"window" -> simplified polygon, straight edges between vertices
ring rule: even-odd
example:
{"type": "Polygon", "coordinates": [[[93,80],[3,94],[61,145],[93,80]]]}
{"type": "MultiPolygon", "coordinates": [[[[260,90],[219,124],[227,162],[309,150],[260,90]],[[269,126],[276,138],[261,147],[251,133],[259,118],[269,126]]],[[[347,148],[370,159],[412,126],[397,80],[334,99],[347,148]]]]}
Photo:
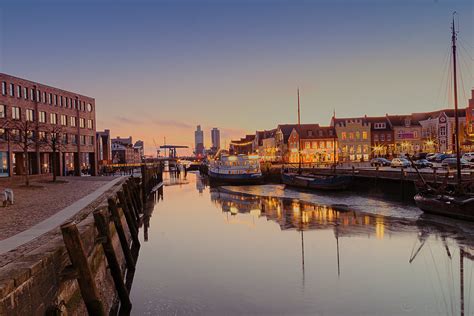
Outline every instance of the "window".
{"type": "Polygon", "coordinates": [[[380,137],[380,139],[381,141],[385,141],[385,134],[381,134],[380,137]]]}
{"type": "Polygon", "coordinates": [[[441,126],[440,129],[440,136],[446,136],[446,126],[441,126]]]}
{"type": "Polygon", "coordinates": [[[1,128],[0,129],[0,139],[5,140],[6,138],[6,136],[5,129],[1,128]]]}
{"type": "Polygon", "coordinates": [[[39,122],[42,123],[46,123],[46,112],[42,111],[40,111],[39,114],[39,122]]]}
{"type": "Polygon", "coordinates": [[[71,116],[70,119],[70,126],[72,127],[76,127],[76,117],[71,116]]]}
{"type": "Polygon", "coordinates": [[[2,95],[6,95],[7,91],[6,92],[7,88],[7,84],[4,80],[2,83],[2,95]]]}
{"type": "Polygon", "coordinates": [[[349,134],[349,139],[352,140],[354,139],[354,134],[355,133],[351,132],[349,134]]]}
{"type": "Polygon", "coordinates": [[[317,147],[317,143],[318,142],[314,141],[312,143],[312,148],[316,149],[317,147]]]}
{"type": "Polygon", "coordinates": [[[85,126],[85,119],[84,118],[80,118],[80,128],[84,128],[85,126]]]}
{"type": "Polygon", "coordinates": [[[49,93],[48,96],[48,102],[51,106],[52,102],[52,93],[49,93]]]}
{"type": "Polygon", "coordinates": [[[387,134],[386,140],[389,141],[391,141],[391,134],[387,134]]]}
{"type": "Polygon", "coordinates": [[[368,137],[367,132],[365,131],[363,131],[362,133],[362,137],[365,141],[368,137]]]}
{"type": "Polygon", "coordinates": [[[18,107],[13,106],[12,109],[12,119],[16,120],[20,120],[21,119],[21,115],[20,108],[18,107]]]}
{"type": "Polygon", "coordinates": [[[312,130],[308,130],[307,132],[307,136],[313,136],[313,131],[312,130]]]}
{"type": "Polygon", "coordinates": [[[92,106],[89,102],[87,105],[87,111],[90,112],[92,111],[92,106]]]}
{"type": "Polygon", "coordinates": [[[87,128],[89,129],[93,129],[93,120],[89,119],[87,122],[87,128]]]}
{"type": "Polygon", "coordinates": [[[46,132],[42,131],[39,131],[38,134],[38,139],[41,141],[46,141],[47,139],[46,132]]]}
{"type": "Polygon", "coordinates": [[[347,138],[347,133],[346,132],[342,132],[341,134],[341,138],[342,140],[346,140],[347,138]]]}
{"type": "Polygon", "coordinates": [[[62,143],[64,144],[68,144],[68,134],[64,133],[63,135],[62,133],[62,143]]]}
{"type": "Polygon", "coordinates": [[[94,144],[94,136],[89,136],[89,144],[92,145],[94,144]]]}
{"type": "Polygon", "coordinates": [[[50,123],[53,124],[57,124],[57,114],[55,113],[50,113],[50,123]]]}
{"type": "Polygon", "coordinates": [[[75,134],[71,135],[71,140],[72,144],[77,144],[78,142],[77,136],[78,135],[75,134]]]}
{"type": "Polygon", "coordinates": [[[36,100],[37,102],[41,102],[41,92],[40,90],[36,90],[36,100]]]}
{"type": "Polygon", "coordinates": [[[11,137],[11,139],[15,141],[19,140],[20,136],[20,131],[17,129],[13,129],[10,131],[11,137]]]}
{"type": "Polygon", "coordinates": [[[46,92],[43,92],[42,102],[45,103],[46,103],[46,92]]]}
{"type": "Polygon", "coordinates": [[[6,106],[4,105],[0,105],[0,118],[5,118],[6,114],[6,106]]]}
{"type": "Polygon", "coordinates": [[[60,101],[59,103],[60,107],[63,107],[63,96],[60,96],[59,102],[60,101]]]}
{"type": "Polygon", "coordinates": [[[14,88],[14,84],[12,83],[10,83],[10,96],[14,97],[15,95],[14,88]]]}
{"type": "Polygon", "coordinates": [[[26,120],[32,122],[36,121],[35,120],[34,114],[34,110],[30,109],[26,109],[26,120]]]}
{"type": "Polygon", "coordinates": [[[81,141],[81,145],[85,145],[86,143],[86,136],[85,135],[81,135],[80,139],[81,141]]]}
{"type": "Polygon", "coordinates": [[[57,106],[58,104],[58,95],[55,94],[54,97],[54,105],[57,106]]]}
{"type": "Polygon", "coordinates": [[[23,89],[23,95],[24,99],[28,99],[28,89],[29,88],[25,87],[23,89]]]}
{"type": "Polygon", "coordinates": [[[77,99],[74,99],[74,109],[77,109],[77,99]]]}
{"type": "Polygon", "coordinates": [[[305,149],[310,149],[310,142],[308,141],[306,142],[305,143],[305,149]]]}
{"type": "Polygon", "coordinates": [[[22,90],[20,85],[18,85],[17,88],[17,97],[20,98],[21,98],[21,92],[22,90]]]}
{"type": "Polygon", "coordinates": [[[360,133],[358,130],[356,133],[356,138],[357,140],[360,139],[360,133]]]}
{"type": "Polygon", "coordinates": [[[61,115],[60,119],[61,125],[66,126],[67,124],[67,116],[65,115],[61,115]]]}
{"type": "Polygon", "coordinates": [[[35,91],[34,89],[30,89],[30,99],[31,101],[35,101],[35,91]]]}
{"type": "Polygon", "coordinates": [[[374,134],[374,140],[375,142],[379,141],[379,135],[378,134],[374,134]]]}

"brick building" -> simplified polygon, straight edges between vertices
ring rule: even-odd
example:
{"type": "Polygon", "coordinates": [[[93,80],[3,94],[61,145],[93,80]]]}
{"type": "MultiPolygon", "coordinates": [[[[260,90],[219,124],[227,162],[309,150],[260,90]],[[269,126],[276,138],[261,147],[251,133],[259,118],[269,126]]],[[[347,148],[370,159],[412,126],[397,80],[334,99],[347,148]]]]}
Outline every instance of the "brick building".
{"type": "Polygon", "coordinates": [[[62,175],[87,173],[95,175],[97,171],[96,146],[95,140],[96,136],[95,99],[39,83],[5,74],[0,72],[1,91],[0,96],[0,176],[7,176],[25,174],[47,174],[52,172],[53,154],[55,157],[57,174],[62,175]],[[50,144],[53,139],[57,140],[58,149],[54,154],[50,144]],[[28,145],[24,146],[23,136],[24,134],[28,145]],[[24,155],[26,147],[28,154],[24,155]]]}
{"type": "Polygon", "coordinates": [[[366,117],[367,122],[369,122],[370,126],[371,153],[371,157],[385,157],[390,158],[393,156],[395,144],[394,139],[394,134],[393,127],[391,122],[386,115],[379,117],[366,117]]]}
{"type": "MultiPolygon", "coordinates": [[[[298,163],[301,156],[301,163],[334,163],[334,146],[337,146],[337,140],[334,128],[332,127],[327,127],[319,126],[319,124],[302,124],[293,128],[288,140],[289,158],[289,162],[294,163],[298,163]]],[[[337,150],[336,152],[336,161],[337,159],[337,150]]]]}
{"type": "Polygon", "coordinates": [[[97,153],[97,154],[99,165],[103,165],[110,164],[112,161],[111,141],[111,137],[110,130],[107,129],[103,131],[97,131],[96,135],[97,153]]]}
{"type": "Polygon", "coordinates": [[[125,164],[140,163],[142,159],[141,154],[140,148],[134,146],[131,136],[127,138],[122,138],[118,137],[111,140],[112,159],[113,163],[125,164]]]}

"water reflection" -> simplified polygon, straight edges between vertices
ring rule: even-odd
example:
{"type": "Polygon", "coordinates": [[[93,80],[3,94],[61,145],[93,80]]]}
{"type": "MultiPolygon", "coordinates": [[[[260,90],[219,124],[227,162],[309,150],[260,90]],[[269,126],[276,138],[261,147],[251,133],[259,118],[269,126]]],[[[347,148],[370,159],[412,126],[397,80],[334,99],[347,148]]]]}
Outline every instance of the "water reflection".
{"type": "MultiPolygon", "coordinates": [[[[189,172],[186,180],[192,185],[166,185],[160,195],[161,199],[150,212],[146,224],[148,242],[142,244],[131,296],[134,308],[131,314],[172,315],[274,315],[472,315],[474,309],[473,268],[474,250],[473,239],[474,229],[472,225],[423,216],[408,220],[360,211],[364,207],[363,200],[358,200],[359,209],[355,210],[340,200],[348,197],[330,199],[326,197],[324,205],[296,199],[294,193],[279,192],[280,197],[259,195],[259,190],[267,192],[268,188],[249,188],[254,194],[244,194],[224,188],[209,188],[204,180],[189,172]]],[[[384,202],[382,214],[395,214],[402,206],[384,202]]],[[[367,205],[381,205],[373,201],[367,201],[367,205]]]]}

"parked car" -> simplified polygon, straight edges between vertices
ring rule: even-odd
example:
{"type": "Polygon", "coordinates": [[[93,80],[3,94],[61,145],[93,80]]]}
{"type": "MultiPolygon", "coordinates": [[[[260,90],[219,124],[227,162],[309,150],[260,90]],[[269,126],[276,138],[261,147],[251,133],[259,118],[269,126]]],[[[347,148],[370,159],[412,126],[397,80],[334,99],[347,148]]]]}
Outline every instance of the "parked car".
{"type": "MultiPolygon", "coordinates": [[[[457,159],[455,158],[447,158],[443,160],[441,164],[442,168],[449,169],[447,168],[451,168],[453,169],[457,168],[457,159]]],[[[466,160],[462,158],[460,160],[461,165],[461,169],[468,168],[470,168],[471,167],[469,162],[466,160]]]]}
{"type": "Polygon", "coordinates": [[[447,158],[453,158],[450,155],[446,154],[438,154],[434,159],[432,162],[435,162],[440,163],[447,158]]]}
{"type": "Polygon", "coordinates": [[[379,166],[390,166],[392,162],[385,158],[378,157],[376,158],[371,159],[370,164],[370,165],[374,167],[379,166]]]}
{"type": "Polygon", "coordinates": [[[404,158],[394,158],[391,162],[391,167],[393,168],[400,167],[407,168],[405,167],[410,167],[411,164],[410,161],[404,158]]]}
{"type": "Polygon", "coordinates": [[[434,164],[426,159],[421,159],[414,162],[414,163],[417,168],[432,168],[434,164]]]}
{"type": "Polygon", "coordinates": [[[427,154],[425,159],[429,161],[433,161],[431,160],[434,159],[438,153],[431,153],[427,154]]]}
{"type": "Polygon", "coordinates": [[[474,152],[470,152],[466,153],[461,157],[467,161],[472,163],[473,161],[474,163],[474,152]]]}
{"type": "Polygon", "coordinates": [[[426,158],[428,154],[429,153],[425,153],[421,152],[420,153],[416,153],[413,157],[413,160],[417,160],[426,159],[426,158]]]}

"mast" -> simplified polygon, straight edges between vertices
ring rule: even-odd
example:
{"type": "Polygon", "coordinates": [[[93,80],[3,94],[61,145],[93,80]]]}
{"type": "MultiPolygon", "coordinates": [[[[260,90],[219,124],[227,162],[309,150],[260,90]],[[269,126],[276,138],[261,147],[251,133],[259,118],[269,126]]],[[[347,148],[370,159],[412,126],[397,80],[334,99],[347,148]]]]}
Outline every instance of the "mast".
{"type": "Polygon", "coordinates": [[[335,119],[336,121],[336,113],[334,108],[333,115],[333,125],[334,129],[333,134],[333,147],[334,149],[333,154],[334,172],[336,174],[337,163],[336,156],[337,152],[336,145],[336,127],[335,129],[336,124],[335,119]]]}
{"type": "Polygon", "coordinates": [[[299,86],[297,89],[297,93],[298,111],[298,132],[299,136],[298,143],[298,163],[299,161],[298,168],[298,173],[301,173],[301,137],[300,132],[301,134],[301,127],[300,129],[301,124],[300,119],[300,101],[299,86]]]}
{"type": "Polygon", "coordinates": [[[453,13],[452,28],[452,43],[453,65],[453,82],[454,96],[455,118],[455,146],[456,154],[457,176],[457,181],[460,188],[461,182],[461,167],[460,163],[459,140],[459,125],[458,108],[457,85],[457,80],[456,57],[456,34],[454,16],[455,12],[453,13]]]}
{"type": "Polygon", "coordinates": [[[462,316],[466,315],[464,313],[464,268],[464,249],[462,248],[460,248],[460,315],[462,316]]]}

